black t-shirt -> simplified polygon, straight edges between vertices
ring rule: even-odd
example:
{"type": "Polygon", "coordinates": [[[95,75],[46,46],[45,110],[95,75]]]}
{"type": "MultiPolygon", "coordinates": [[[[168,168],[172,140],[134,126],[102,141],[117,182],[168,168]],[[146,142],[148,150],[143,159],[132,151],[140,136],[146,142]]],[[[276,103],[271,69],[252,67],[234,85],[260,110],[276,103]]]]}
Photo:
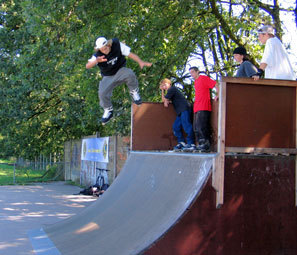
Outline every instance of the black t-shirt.
{"type": "Polygon", "coordinates": [[[173,86],[169,88],[166,95],[165,96],[166,99],[171,100],[175,110],[178,116],[181,112],[188,110],[189,109],[189,105],[188,102],[184,96],[176,87],[173,86]]]}
{"type": "Polygon", "coordinates": [[[124,55],[122,55],[120,44],[120,41],[116,38],[114,38],[112,43],[111,49],[108,55],[103,54],[99,49],[94,55],[97,59],[98,56],[104,56],[107,60],[106,62],[102,62],[97,64],[99,67],[103,76],[110,76],[115,75],[120,68],[126,65],[126,59],[124,55]]]}

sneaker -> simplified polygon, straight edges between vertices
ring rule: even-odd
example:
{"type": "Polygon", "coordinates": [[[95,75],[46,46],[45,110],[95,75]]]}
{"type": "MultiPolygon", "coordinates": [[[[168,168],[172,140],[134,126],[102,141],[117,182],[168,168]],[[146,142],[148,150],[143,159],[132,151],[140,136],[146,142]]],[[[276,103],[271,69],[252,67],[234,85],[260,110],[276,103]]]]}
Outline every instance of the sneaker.
{"type": "Polygon", "coordinates": [[[192,152],[196,150],[196,145],[194,144],[188,144],[184,146],[183,151],[188,152],[192,152]]]}
{"type": "Polygon", "coordinates": [[[208,140],[202,139],[200,140],[199,141],[199,145],[197,146],[197,150],[203,152],[208,152],[210,149],[210,144],[208,140]]]}
{"type": "Polygon", "coordinates": [[[139,93],[139,89],[137,89],[139,88],[135,89],[131,91],[130,90],[130,94],[134,103],[138,105],[141,105],[142,103],[141,97],[140,97],[139,93]]]}
{"type": "Polygon", "coordinates": [[[183,149],[186,145],[184,142],[180,142],[174,147],[174,151],[182,151],[183,149]]]}
{"type": "Polygon", "coordinates": [[[113,108],[111,107],[107,108],[104,108],[104,112],[102,117],[101,120],[101,121],[103,125],[107,123],[113,116],[113,108]]]}

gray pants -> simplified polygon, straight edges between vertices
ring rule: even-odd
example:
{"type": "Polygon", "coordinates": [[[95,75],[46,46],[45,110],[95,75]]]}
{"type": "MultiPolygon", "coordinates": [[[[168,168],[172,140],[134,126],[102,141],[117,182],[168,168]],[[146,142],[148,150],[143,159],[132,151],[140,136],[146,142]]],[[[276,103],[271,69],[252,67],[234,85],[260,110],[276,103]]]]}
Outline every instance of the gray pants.
{"type": "Polygon", "coordinates": [[[131,69],[125,67],[121,67],[115,75],[111,76],[104,76],[102,80],[100,81],[99,86],[98,93],[100,102],[100,106],[104,108],[108,108],[112,106],[111,99],[112,93],[114,88],[124,83],[126,83],[130,91],[134,90],[134,89],[138,88],[138,81],[135,74],[134,73],[131,69]]]}

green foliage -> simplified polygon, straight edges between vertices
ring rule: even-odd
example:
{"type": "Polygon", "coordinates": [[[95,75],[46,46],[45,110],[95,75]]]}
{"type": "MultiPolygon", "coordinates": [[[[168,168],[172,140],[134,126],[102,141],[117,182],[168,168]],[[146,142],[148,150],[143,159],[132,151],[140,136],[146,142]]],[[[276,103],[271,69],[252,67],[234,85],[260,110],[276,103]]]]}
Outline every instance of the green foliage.
{"type": "Polygon", "coordinates": [[[73,0],[46,0],[42,1],[30,0],[17,1],[7,0],[1,2],[0,9],[0,127],[0,156],[6,157],[13,155],[30,159],[41,153],[45,155],[54,152],[59,153],[63,151],[64,142],[71,139],[78,139],[83,136],[99,133],[102,137],[117,134],[128,135],[130,131],[130,114],[131,102],[127,87],[121,86],[114,90],[112,99],[117,117],[109,124],[104,127],[98,123],[103,111],[99,106],[98,95],[98,84],[101,77],[97,67],[87,71],[85,65],[93,53],[94,42],[99,35],[109,38],[116,37],[127,44],[142,59],[153,63],[152,67],[141,70],[135,62],[129,59],[127,65],[134,70],[139,79],[140,91],[144,101],[160,101],[160,93],[158,86],[161,79],[167,77],[182,85],[189,100],[193,100],[194,91],[189,81],[188,62],[190,58],[202,63],[207,74],[213,74],[218,78],[223,75],[233,75],[235,69],[231,51],[238,45],[246,46],[255,64],[261,55],[261,49],[253,32],[261,22],[274,22],[270,15],[262,11],[258,1],[232,1],[228,2],[187,0],[182,1],[174,0],[119,0],[115,1],[73,0]]]}
{"type": "MultiPolygon", "coordinates": [[[[52,167],[45,172],[46,171],[40,170],[35,170],[26,168],[22,168],[18,167],[15,170],[15,183],[19,184],[23,184],[35,182],[44,182],[52,180],[57,174],[57,169],[56,167],[52,167]]],[[[7,185],[14,184],[14,164],[2,163],[0,165],[0,185],[7,185]]],[[[6,161],[4,160],[0,160],[0,162],[6,161]]]]}
{"type": "Polygon", "coordinates": [[[42,176],[42,178],[48,179],[52,179],[57,176],[58,172],[58,167],[56,166],[50,166],[52,167],[48,167],[46,171],[42,176]]]}

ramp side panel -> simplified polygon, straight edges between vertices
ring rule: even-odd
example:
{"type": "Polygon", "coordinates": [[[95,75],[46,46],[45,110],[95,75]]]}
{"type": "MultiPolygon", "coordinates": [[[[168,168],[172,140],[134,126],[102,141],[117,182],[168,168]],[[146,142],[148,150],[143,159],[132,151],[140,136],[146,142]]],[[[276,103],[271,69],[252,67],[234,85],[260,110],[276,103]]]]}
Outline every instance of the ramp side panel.
{"type": "Polygon", "coordinates": [[[142,255],[217,255],[270,255],[275,254],[297,255],[297,228],[292,226],[297,226],[297,212],[294,202],[295,157],[280,156],[228,155],[226,159],[225,184],[225,200],[223,206],[217,210],[215,206],[215,191],[212,187],[210,178],[197,200],[191,207],[189,212],[161,239],[142,255]]]}
{"type": "Polygon", "coordinates": [[[170,227],[176,223],[199,193],[208,178],[213,162],[214,154],[192,156],[187,154],[153,153],[142,153],[132,152],[129,157],[123,169],[113,184],[100,199],[85,210],[80,214],[62,222],[51,226],[45,227],[45,231],[58,249],[64,255],[78,255],[97,252],[95,254],[113,255],[117,254],[126,255],[138,254],[163,235],[170,227]]]}

